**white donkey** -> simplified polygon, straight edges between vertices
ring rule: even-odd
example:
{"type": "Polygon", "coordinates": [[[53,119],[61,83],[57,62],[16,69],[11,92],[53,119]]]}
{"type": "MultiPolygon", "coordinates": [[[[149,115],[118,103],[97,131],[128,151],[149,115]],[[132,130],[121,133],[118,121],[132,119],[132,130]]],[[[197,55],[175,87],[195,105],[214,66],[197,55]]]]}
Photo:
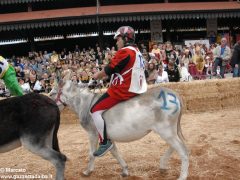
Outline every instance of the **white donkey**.
{"type": "MultiPolygon", "coordinates": [[[[175,149],[181,158],[181,173],[179,179],[183,180],[187,178],[188,174],[189,158],[187,148],[183,141],[183,138],[181,130],[180,123],[182,108],[182,104],[181,100],[177,94],[171,90],[161,87],[149,89],[147,93],[142,95],[137,96],[127,101],[121,102],[107,111],[104,112],[103,117],[106,122],[107,133],[112,142],[116,141],[119,142],[128,142],[140,139],[152,131],[158,133],[170,146],[164,155],[160,158],[160,169],[167,169],[167,162],[175,149]]],[[[59,87],[54,89],[57,94],[57,98],[58,104],[65,103],[68,105],[79,115],[80,123],[84,129],[88,132],[90,143],[90,152],[89,157],[90,159],[88,165],[87,170],[82,173],[89,176],[94,169],[94,159],[93,152],[96,150],[98,141],[98,135],[90,113],[91,106],[95,103],[100,96],[100,94],[94,93],[86,88],[80,88],[70,80],[64,80],[59,87]]],[[[115,157],[122,167],[122,176],[129,176],[127,164],[119,154],[115,142],[114,146],[111,150],[112,155],[115,157]]],[[[53,98],[54,91],[52,91],[51,95],[53,98]]]]}

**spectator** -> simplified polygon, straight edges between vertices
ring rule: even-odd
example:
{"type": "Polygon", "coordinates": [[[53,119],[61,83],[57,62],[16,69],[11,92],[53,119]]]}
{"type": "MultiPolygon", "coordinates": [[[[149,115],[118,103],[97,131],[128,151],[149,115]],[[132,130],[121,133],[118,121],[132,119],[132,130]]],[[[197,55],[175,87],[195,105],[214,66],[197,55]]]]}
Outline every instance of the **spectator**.
{"type": "Polygon", "coordinates": [[[90,78],[86,70],[85,70],[81,73],[80,77],[80,81],[83,83],[89,83],[90,78]]]}
{"type": "Polygon", "coordinates": [[[6,97],[6,92],[4,83],[0,82],[0,97],[6,97]]]}
{"type": "Polygon", "coordinates": [[[221,45],[217,46],[214,50],[213,54],[214,58],[214,62],[213,73],[215,75],[217,74],[216,69],[217,71],[217,66],[221,67],[220,68],[220,74],[223,79],[224,77],[226,66],[228,64],[231,57],[231,51],[229,47],[227,45],[227,40],[226,38],[222,38],[221,41],[221,45]]]}
{"type": "Polygon", "coordinates": [[[71,51],[69,51],[66,58],[65,62],[66,64],[66,60],[74,58],[73,57],[73,55],[71,51]]]}
{"type": "Polygon", "coordinates": [[[31,91],[30,86],[28,82],[24,82],[26,81],[22,78],[19,78],[19,83],[22,89],[24,94],[26,94],[30,92],[31,91]]]}
{"type": "Polygon", "coordinates": [[[50,54],[46,51],[45,50],[43,56],[47,63],[48,61],[49,63],[50,58],[50,54]]]}
{"type": "Polygon", "coordinates": [[[143,50],[147,48],[146,47],[142,41],[140,44],[140,45],[139,49],[142,54],[144,53],[143,50]]]}
{"type": "Polygon", "coordinates": [[[24,74],[25,76],[24,72],[24,70],[23,72],[20,66],[16,66],[15,69],[16,73],[16,77],[19,78],[24,78],[24,74]]]}
{"type": "Polygon", "coordinates": [[[50,88],[48,92],[48,85],[45,84],[45,80],[42,78],[40,79],[39,80],[35,85],[34,90],[34,92],[41,93],[47,93],[51,91],[51,90],[50,88]],[[37,84],[38,83],[40,84],[37,84]]]}
{"type": "Polygon", "coordinates": [[[157,61],[159,62],[160,60],[161,53],[159,48],[158,47],[156,43],[154,45],[153,43],[153,48],[151,52],[152,53],[154,54],[157,61]]]}
{"type": "Polygon", "coordinates": [[[50,80],[48,73],[43,73],[42,78],[41,77],[42,81],[43,81],[45,82],[41,84],[44,84],[44,86],[47,92],[48,90],[50,93],[49,89],[51,89],[50,80]]]}
{"type": "Polygon", "coordinates": [[[30,74],[29,81],[28,82],[30,87],[30,91],[33,92],[36,81],[37,83],[37,78],[36,74],[30,74]]]}
{"type": "Polygon", "coordinates": [[[149,63],[153,63],[155,65],[155,69],[157,69],[159,62],[156,57],[154,53],[149,53],[150,59],[148,63],[151,64],[149,63]]]}
{"type": "Polygon", "coordinates": [[[185,67],[183,62],[182,64],[181,62],[180,67],[180,74],[181,76],[180,81],[183,82],[190,81],[192,78],[188,70],[189,69],[185,67]]]}
{"type": "Polygon", "coordinates": [[[165,55],[166,53],[166,59],[164,60],[164,64],[166,64],[167,65],[171,59],[171,54],[172,56],[173,54],[174,58],[176,58],[175,55],[176,56],[173,50],[173,46],[172,46],[171,42],[167,41],[166,44],[165,55]]]}
{"type": "Polygon", "coordinates": [[[156,67],[154,63],[149,63],[147,71],[148,76],[147,79],[147,83],[150,84],[155,84],[156,79],[158,74],[157,73],[156,67]]]}
{"type": "Polygon", "coordinates": [[[198,78],[201,79],[203,74],[203,71],[205,63],[204,59],[201,53],[201,49],[200,46],[197,46],[195,49],[195,55],[193,57],[193,61],[196,65],[197,73],[198,78]]]}
{"type": "Polygon", "coordinates": [[[184,52],[183,56],[182,57],[181,61],[184,65],[187,69],[188,67],[189,61],[192,57],[191,53],[190,53],[189,49],[185,49],[184,52]]]}
{"type": "Polygon", "coordinates": [[[178,68],[174,62],[170,61],[167,66],[166,71],[168,74],[169,82],[179,82],[180,80],[180,73],[178,69],[178,68]]]}
{"type": "Polygon", "coordinates": [[[164,69],[163,65],[161,64],[160,64],[158,69],[157,76],[155,83],[155,84],[164,83],[165,83],[169,82],[168,75],[168,74],[164,69]]]}
{"type": "Polygon", "coordinates": [[[239,41],[235,44],[231,60],[231,65],[233,69],[233,77],[240,77],[240,41],[239,41]]]}
{"type": "Polygon", "coordinates": [[[212,69],[213,70],[212,60],[210,56],[208,55],[206,55],[205,58],[205,63],[204,70],[206,75],[212,75],[213,73],[212,69]]]}
{"type": "Polygon", "coordinates": [[[35,70],[33,71],[37,71],[37,64],[35,60],[31,60],[29,65],[30,69],[35,70]]]}
{"type": "Polygon", "coordinates": [[[55,52],[57,51],[53,51],[50,57],[51,64],[52,63],[57,63],[59,61],[59,57],[57,53],[55,52]]]}
{"type": "Polygon", "coordinates": [[[190,60],[189,58],[188,70],[190,74],[193,78],[194,80],[196,78],[197,72],[196,65],[191,58],[190,60]]]}
{"type": "Polygon", "coordinates": [[[23,70],[24,74],[24,78],[25,77],[30,75],[30,71],[29,66],[25,65],[23,70]]]}
{"type": "Polygon", "coordinates": [[[166,45],[164,44],[159,44],[160,54],[160,63],[164,63],[163,64],[164,69],[166,66],[166,57],[167,59],[166,54],[166,45]]]}
{"type": "Polygon", "coordinates": [[[79,45],[75,45],[74,53],[75,52],[81,53],[80,52],[79,45]]]}
{"type": "Polygon", "coordinates": [[[76,74],[74,75],[73,75],[71,79],[73,83],[78,84],[79,82],[79,80],[76,74]]]}
{"type": "Polygon", "coordinates": [[[61,53],[59,57],[59,58],[61,65],[65,63],[65,61],[67,58],[67,57],[64,51],[61,51],[61,53]]]}

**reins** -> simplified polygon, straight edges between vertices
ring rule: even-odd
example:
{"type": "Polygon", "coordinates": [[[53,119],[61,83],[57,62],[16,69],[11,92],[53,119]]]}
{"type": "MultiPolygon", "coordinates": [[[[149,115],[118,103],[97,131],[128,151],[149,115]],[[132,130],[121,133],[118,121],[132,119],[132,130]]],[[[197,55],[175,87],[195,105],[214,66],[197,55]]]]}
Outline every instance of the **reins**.
{"type": "Polygon", "coordinates": [[[58,101],[65,106],[67,106],[67,104],[61,100],[60,95],[61,97],[62,92],[62,88],[59,89],[56,99],[55,100],[56,104],[58,101]]]}

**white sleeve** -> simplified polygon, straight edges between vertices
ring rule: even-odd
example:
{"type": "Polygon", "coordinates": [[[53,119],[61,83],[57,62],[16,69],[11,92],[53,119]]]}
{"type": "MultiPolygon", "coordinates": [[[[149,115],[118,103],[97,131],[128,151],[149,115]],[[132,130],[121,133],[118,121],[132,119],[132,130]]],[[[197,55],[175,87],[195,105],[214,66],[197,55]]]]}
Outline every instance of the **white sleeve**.
{"type": "Polygon", "coordinates": [[[40,81],[37,80],[33,88],[33,90],[36,90],[40,91],[42,87],[41,88],[41,84],[40,81]]]}
{"type": "Polygon", "coordinates": [[[164,78],[164,82],[169,82],[168,73],[165,71],[163,71],[164,78]]]}

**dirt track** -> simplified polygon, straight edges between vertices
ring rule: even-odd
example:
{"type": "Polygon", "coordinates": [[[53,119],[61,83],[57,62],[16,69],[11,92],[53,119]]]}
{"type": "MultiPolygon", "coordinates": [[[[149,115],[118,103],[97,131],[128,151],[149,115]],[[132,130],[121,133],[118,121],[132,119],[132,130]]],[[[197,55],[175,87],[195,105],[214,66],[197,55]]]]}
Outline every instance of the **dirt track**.
{"type": "MultiPolygon", "coordinates": [[[[227,110],[208,112],[195,114],[189,113],[183,115],[182,124],[183,133],[187,141],[186,142],[190,152],[190,156],[189,179],[207,179],[240,180],[240,112],[237,108],[236,110],[227,110]]],[[[109,153],[103,157],[96,160],[95,170],[90,177],[83,177],[81,173],[87,165],[88,157],[88,142],[86,132],[81,128],[79,124],[62,124],[60,128],[59,137],[61,150],[68,156],[69,160],[66,165],[65,179],[69,180],[86,179],[92,180],[105,179],[121,179],[121,169],[117,162],[109,153]]],[[[150,133],[148,136],[138,141],[126,144],[117,144],[121,152],[129,167],[130,177],[126,178],[127,180],[154,179],[175,179],[179,176],[180,164],[179,158],[175,153],[172,157],[169,164],[170,169],[166,172],[160,172],[159,167],[159,161],[160,157],[168,146],[156,134],[150,133]]],[[[0,175],[29,174],[47,175],[52,174],[54,178],[54,169],[52,165],[46,161],[30,153],[22,147],[13,151],[6,153],[0,155],[0,168],[21,168],[27,171],[23,173],[0,173],[0,175]]]]}

